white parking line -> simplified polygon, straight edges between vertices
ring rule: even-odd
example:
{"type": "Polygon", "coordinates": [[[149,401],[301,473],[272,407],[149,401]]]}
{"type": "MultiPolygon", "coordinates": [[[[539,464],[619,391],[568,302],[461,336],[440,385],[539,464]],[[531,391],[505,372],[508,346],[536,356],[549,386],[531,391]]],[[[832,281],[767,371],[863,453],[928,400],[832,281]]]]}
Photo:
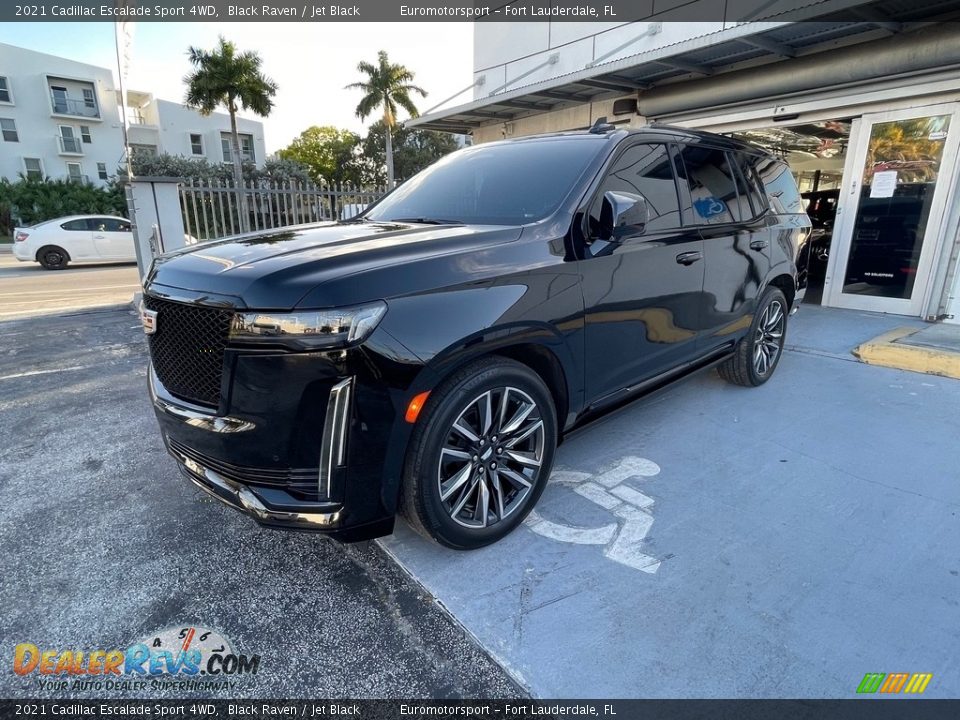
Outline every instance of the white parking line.
{"type": "Polygon", "coordinates": [[[87,366],[74,366],[63,368],[56,368],[52,369],[31,371],[4,376],[0,376],[0,381],[25,377],[39,375],[72,371],[79,370],[88,368],[93,366],[89,365],[87,366]]]}

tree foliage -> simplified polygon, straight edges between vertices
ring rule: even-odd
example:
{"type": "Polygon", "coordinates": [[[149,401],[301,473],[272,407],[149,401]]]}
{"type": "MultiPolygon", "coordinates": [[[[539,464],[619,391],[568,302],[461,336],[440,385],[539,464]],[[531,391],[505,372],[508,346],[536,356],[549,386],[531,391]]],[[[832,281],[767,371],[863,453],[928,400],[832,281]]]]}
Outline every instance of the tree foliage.
{"type": "Polygon", "coordinates": [[[317,183],[350,184],[360,186],[370,181],[362,159],[358,152],[361,142],[360,136],[354,132],[329,126],[312,126],[305,130],[286,148],[279,151],[278,155],[285,160],[296,162],[307,169],[312,180],[317,183]]]}
{"type": "Polygon", "coordinates": [[[103,188],[88,182],[84,183],[60,179],[28,179],[22,177],[15,181],[0,177],[0,233],[10,234],[14,225],[25,226],[64,216],[78,214],[102,214],[127,215],[127,207],[122,187],[117,186],[103,188]]]}
{"type": "MultiPolygon", "coordinates": [[[[235,184],[239,185],[244,177],[236,119],[236,114],[241,107],[265,118],[273,108],[273,99],[278,86],[261,72],[262,61],[258,54],[250,51],[239,52],[233,43],[220,36],[217,47],[212,52],[194,47],[188,48],[188,55],[194,70],[184,78],[187,89],[185,101],[188,106],[196,108],[204,115],[209,115],[219,106],[225,107],[230,115],[232,153],[235,184]]],[[[248,215],[246,194],[240,193],[238,199],[244,224],[248,215]]]]}
{"type": "MultiPolygon", "coordinates": [[[[134,177],[168,177],[202,181],[217,180],[224,181],[233,180],[233,166],[220,163],[211,163],[205,158],[186,158],[178,155],[162,154],[152,156],[135,154],[132,159],[134,177]]],[[[243,177],[245,181],[306,182],[311,178],[307,168],[292,159],[268,159],[260,169],[252,162],[243,162],[243,177]]],[[[118,178],[123,180],[126,176],[124,168],[118,168],[118,178]]]]}
{"type": "Polygon", "coordinates": [[[413,84],[414,73],[402,65],[391,63],[386,52],[381,50],[378,54],[378,60],[375,65],[362,60],[357,67],[358,72],[366,76],[365,80],[348,84],[345,89],[358,89],[364,93],[356,109],[356,116],[363,121],[376,110],[382,107],[383,113],[382,121],[384,126],[386,167],[388,187],[393,187],[395,174],[392,147],[392,133],[397,124],[398,106],[404,109],[412,117],[417,117],[419,113],[411,97],[414,92],[425,98],[428,92],[413,84]]]}
{"type": "MultiPolygon", "coordinates": [[[[458,149],[459,146],[453,134],[429,130],[410,129],[399,127],[393,130],[393,147],[395,176],[402,180],[408,179],[444,156],[458,149]]],[[[378,121],[371,126],[362,144],[362,155],[368,160],[365,171],[369,180],[376,184],[383,184],[386,180],[386,168],[383,161],[386,142],[386,131],[382,121],[378,121]]]]}

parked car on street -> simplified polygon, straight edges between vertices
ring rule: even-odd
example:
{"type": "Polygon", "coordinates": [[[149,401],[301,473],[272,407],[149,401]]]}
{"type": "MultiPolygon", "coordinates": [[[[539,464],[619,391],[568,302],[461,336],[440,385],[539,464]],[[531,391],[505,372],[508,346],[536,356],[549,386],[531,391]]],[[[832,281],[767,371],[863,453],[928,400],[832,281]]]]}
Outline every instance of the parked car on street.
{"type": "Polygon", "coordinates": [[[13,250],[15,257],[22,261],[40,263],[43,268],[49,270],[61,270],[74,263],[136,262],[134,239],[130,221],[121,217],[102,215],[75,215],[42,222],[32,226],[15,228],[13,250]]]}
{"type": "Polygon", "coordinates": [[[422,534],[459,550],[493,543],[517,527],[533,507],[549,479],[555,448],[567,431],[616,406],[697,370],[716,366],[724,379],[747,387],[768,382],[781,358],[788,318],[805,292],[797,280],[796,256],[811,227],[792,176],[784,162],[752,146],[720,136],[659,126],[620,131],[599,121],[592,130],[476,145],[448,155],[352,219],[248,234],[187,248],[155,259],[146,280],[141,317],[150,348],[149,387],[164,441],[185,476],[211,495],[269,526],[326,532],[349,542],[390,533],[399,509],[422,534]]]}

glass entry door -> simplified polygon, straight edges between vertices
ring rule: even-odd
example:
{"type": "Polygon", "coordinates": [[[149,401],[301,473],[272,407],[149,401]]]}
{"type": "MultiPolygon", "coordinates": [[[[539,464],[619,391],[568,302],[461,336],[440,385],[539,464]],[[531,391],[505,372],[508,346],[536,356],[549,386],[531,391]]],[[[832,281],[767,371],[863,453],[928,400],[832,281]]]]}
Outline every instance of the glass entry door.
{"type": "Polygon", "coordinates": [[[865,115],[853,123],[839,202],[825,287],[828,305],[911,315],[922,315],[934,263],[940,247],[947,202],[955,184],[960,121],[956,102],[917,109],[865,115]]]}

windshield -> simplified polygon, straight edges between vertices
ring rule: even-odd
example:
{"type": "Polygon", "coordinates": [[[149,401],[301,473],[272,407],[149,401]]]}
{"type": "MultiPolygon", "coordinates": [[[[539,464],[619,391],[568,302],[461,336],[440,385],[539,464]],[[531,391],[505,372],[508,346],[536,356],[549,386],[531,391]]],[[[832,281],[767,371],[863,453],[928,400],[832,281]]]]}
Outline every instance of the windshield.
{"type": "Polygon", "coordinates": [[[556,211],[590,161],[605,146],[595,136],[515,142],[506,144],[469,147],[447,156],[407,181],[372,209],[365,217],[377,221],[457,222],[471,224],[516,225],[540,221],[556,211]]]}

